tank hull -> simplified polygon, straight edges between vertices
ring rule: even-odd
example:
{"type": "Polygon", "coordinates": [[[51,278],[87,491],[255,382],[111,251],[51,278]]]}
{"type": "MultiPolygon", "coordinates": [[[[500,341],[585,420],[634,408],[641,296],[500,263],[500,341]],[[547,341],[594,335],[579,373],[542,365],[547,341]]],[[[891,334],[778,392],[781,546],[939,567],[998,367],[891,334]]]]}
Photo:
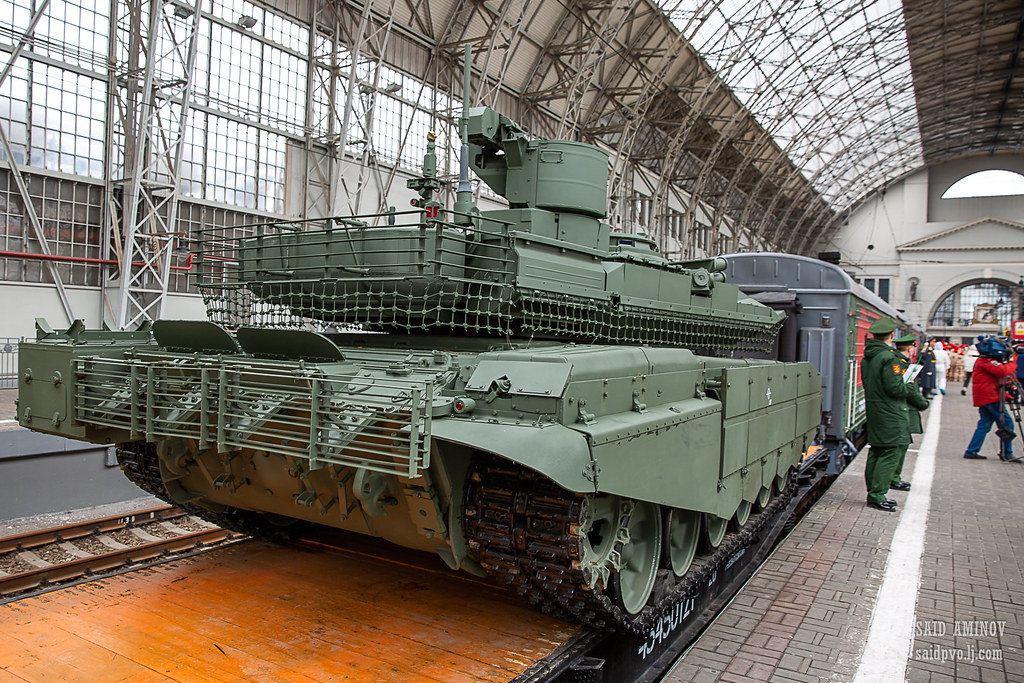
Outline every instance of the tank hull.
{"type": "MultiPolygon", "coordinates": [[[[494,456],[542,476],[569,495],[606,495],[728,519],[796,465],[813,440],[820,415],[820,379],[811,365],[703,357],[684,349],[550,343],[487,351],[451,339],[413,338],[420,348],[365,347],[373,336],[350,339],[283,330],[249,330],[238,335],[237,354],[205,352],[236,337],[212,324],[162,322],[152,343],[120,332],[72,344],[59,335],[22,346],[19,422],[28,428],[97,441],[152,443],[168,498],[217,512],[234,509],[326,525],[382,537],[401,545],[438,553],[452,566],[477,570],[463,533],[466,478],[475,457],[494,456]],[[268,354],[310,355],[295,362],[259,358],[241,351],[242,346],[268,354]],[[55,424],[52,416],[67,405],[74,409],[55,424]],[[314,338],[336,352],[314,347],[314,338]],[[39,392],[40,377],[52,379],[39,392]],[[167,347],[192,342],[193,349],[167,347]]],[[[379,336],[377,343],[408,344],[408,337],[379,336]]]]}

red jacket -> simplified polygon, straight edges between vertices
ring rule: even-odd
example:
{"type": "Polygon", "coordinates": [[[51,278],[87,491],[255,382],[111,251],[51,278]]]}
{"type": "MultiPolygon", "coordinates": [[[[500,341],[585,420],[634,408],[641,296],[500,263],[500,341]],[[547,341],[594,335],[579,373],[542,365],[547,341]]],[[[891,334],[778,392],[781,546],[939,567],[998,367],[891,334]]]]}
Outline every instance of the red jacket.
{"type": "Polygon", "coordinates": [[[977,407],[1000,401],[999,390],[999,385],[1004,378],[1014,376],[1016,369],[1016,359],[1003,363],[984,357],[978,357],[971,378],[973,405],[977,407]]]}

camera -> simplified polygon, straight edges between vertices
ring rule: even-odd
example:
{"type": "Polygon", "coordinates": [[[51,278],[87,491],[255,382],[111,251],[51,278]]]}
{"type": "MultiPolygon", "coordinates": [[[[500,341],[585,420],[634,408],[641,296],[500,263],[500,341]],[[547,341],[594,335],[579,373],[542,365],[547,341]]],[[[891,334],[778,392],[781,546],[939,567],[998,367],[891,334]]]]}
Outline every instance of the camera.
{"type": "Polygon", "coordinates": [[[1018,347],[1013,346],[1008,338],[1004,336],[989,336],[979,335],[975,345],[977,349],[979,356],[999,361],[1005,362],[1012,359],[1015,352],[1019,354],[1018,347]]]}

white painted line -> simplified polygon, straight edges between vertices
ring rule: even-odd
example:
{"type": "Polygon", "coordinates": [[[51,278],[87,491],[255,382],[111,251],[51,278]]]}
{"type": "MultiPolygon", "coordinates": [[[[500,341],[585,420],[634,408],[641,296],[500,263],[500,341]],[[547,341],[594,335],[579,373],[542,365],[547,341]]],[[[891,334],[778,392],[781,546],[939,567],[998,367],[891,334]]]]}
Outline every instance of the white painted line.
{"type": "Polygon", "coordinates": [[[11,419],[7,419],[5,420],[0,420],[0,424],[13,423],[17,422],[17,420],[11,419]]]}
{"type": "Polygon", "coordinates": [[[912,481],[913,486],[906,499],[890,548],[882,585],[877,594],[866,645],[855,678],[855,683],[875,683],[879,681],[904,681],[913,640],[917,597],[920,586],[920,572],[939,435],[942,397],[937,395],[933,400],[923,440],[915,463],[912,481]]]}

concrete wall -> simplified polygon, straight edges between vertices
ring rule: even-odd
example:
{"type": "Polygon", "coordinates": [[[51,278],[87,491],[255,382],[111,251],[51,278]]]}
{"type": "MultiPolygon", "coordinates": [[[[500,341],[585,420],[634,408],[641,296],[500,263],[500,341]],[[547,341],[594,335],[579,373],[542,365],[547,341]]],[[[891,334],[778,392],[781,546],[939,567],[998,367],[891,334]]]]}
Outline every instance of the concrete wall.
{"type": "MultiPolygon", "coordinates": [[[[819,250],[839,250],[842,255],[842,267],[857,278],[890,278],[890,302],[898,309],[904,309],[912,320],[925,328],[935,308],[951,291],[967,284],[983,281],[996,281],[1010,286],[1014,294],[1014,314],[1019,317],[1023,289],[1016,285],[1024,273],[1024,196],[957,199],[941,199],[941,195],[957,180],[974,172],[991,169],[1009,170],[1024,173],[1024,154],[965,159],[918,171],[882,190],[852,213],[842,225],[836,238],[819,250]],[[911,300],[911,279],[916,279],[916,300],[911,300]]],[[[928,328],[928,333],[958,341],[962,337],[998,331],[991,326],[966,328],[928,328]]]]}
{"type": "MultiPolygon", "coordinates": [[[[5,282],[0,285],[0,337],[35,339],[35,318],[44,317],[54,330],[66,329],[70,323],[67,319],[54,285],[43,283],[21,283],[5,282]]],[[[84,319],[88,328],[95,329],[101,326],[102,296],[99,287],[65,287],[76,318],[84,319]]],[[[164,317],[168,319],[206,319],[206,313],[200,295],[171,294],[166,303],[164,317]]]]}
{"type": "Polygon", "coordinates": [[[0,520],[64,511],[126,501],[147,495],[131,483],[120,471],[112,447],[90,444],[15,428],[0,430],[0,520]]]}

